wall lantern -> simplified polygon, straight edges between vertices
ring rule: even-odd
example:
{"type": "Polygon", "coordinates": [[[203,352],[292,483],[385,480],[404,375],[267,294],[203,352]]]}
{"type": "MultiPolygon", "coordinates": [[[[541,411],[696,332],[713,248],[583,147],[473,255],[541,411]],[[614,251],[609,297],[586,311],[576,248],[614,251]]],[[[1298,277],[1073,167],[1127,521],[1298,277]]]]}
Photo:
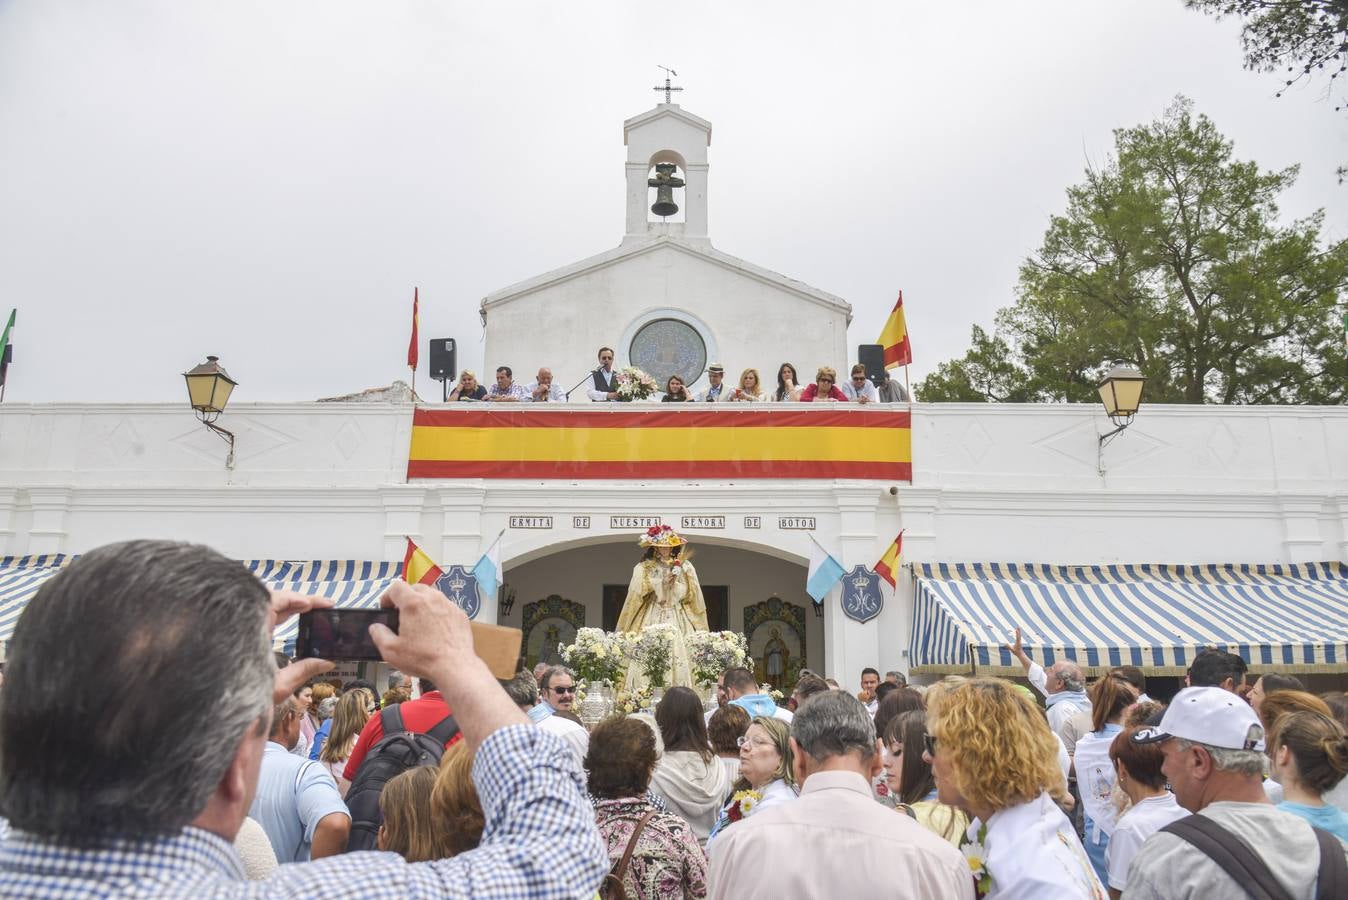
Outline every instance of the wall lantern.
{"type": "Polygon", "coordinates": [[[517,593],[515,587],[502,583],[499,596],[499,612],[501,616],[509,616],[513,610],[516,600],[517,593]]]}
{"type": "Polygon", "coordinates": [[[233,469],[235,437],[233,433],[216,425],[215,421],[223,411],[229,400],[233,389],[237,384],[219,364],[217,356],[208,356],[206,362],[195,367],[184,374],[189,394],[190,403],[200,421],[210,430],[226,441],[229,447],[226,463],[226,469],[233,469]]]}
{"type": "Polygon", "coordinates": [[[1122,361],[1116,361],[1097,386],[1101,401],[1110,420],[1117,427],[1098,438],[1098,469],[1100,476],[1105,474],[1103,463],[1103,447],[1131,424],[1140,406],[1143,389],[1146,379],[1136,367],[1122,361]]]}

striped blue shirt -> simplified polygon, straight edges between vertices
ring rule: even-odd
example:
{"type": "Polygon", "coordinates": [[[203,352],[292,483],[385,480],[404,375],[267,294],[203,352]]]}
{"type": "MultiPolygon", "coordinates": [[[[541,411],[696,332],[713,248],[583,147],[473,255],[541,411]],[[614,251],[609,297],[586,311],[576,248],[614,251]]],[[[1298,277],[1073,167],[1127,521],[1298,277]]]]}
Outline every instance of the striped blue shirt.
{"type": "Polygon", "coordinates": [[[479,848],[447,860],[409,864],[393,853],[353,853],[307,863],[283,865],[266,881],[246,882],[241,863],[231,844],[213,833],[189,826],[171,837],[142,841],[114,841],[90,848],[56,844],[16,829],[0,849],[0,897],[69,900],[112,897],[345,898],[498,898],[505,899],[591,897],[610,865],[584,791],[585,781],[571,751],[556,737],[534,726],[516,725],[496,731],[478,749],[472,775],[487,819],[479,848]]]}

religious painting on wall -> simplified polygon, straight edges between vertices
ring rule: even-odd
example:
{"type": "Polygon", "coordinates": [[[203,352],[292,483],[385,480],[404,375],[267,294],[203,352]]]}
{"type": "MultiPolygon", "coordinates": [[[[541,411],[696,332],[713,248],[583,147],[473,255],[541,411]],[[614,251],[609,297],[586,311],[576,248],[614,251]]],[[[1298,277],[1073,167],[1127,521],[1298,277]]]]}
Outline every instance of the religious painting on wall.
{"type": "Polygon", "coordinates": [[[563,663],[558,646],[574,642],[578,629],[585,624],[585,606],[553,594],[541,600],[523,605],[522,614],[523,650],[526,660],[526,666],[531,669],[539,662],[559,665],[563,663]]]}
{"type": "Polygon", "coordinates": [[[759,683],[768,685],[788,695],[798,679],[801,668],[805,666],[806,648],[805,610],[802,606],[786,602],[774,596],[763,602],[747,606],[744,611],[744,630],[748,643],[749,652],[754,661],[754,673],[759,683]]]}

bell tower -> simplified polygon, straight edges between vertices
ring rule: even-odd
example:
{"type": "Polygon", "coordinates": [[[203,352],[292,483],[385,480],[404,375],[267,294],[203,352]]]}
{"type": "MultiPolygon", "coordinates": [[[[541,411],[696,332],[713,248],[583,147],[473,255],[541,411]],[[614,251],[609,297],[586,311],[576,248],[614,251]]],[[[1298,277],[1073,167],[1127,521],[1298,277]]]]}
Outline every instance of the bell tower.
{"type": "Polygon", "coordinates": [[[626,228],[623,244],[630,244],[658,236],[675,236],[708,243],[707,192],[708,169],[707,154],[711,139],[711,123],[683,110],[669,99],[671,91],[680,89],[667,85],[656,89],[665,92],[665,101],[624,123],[624,142],[626,146],[626,228]]]}

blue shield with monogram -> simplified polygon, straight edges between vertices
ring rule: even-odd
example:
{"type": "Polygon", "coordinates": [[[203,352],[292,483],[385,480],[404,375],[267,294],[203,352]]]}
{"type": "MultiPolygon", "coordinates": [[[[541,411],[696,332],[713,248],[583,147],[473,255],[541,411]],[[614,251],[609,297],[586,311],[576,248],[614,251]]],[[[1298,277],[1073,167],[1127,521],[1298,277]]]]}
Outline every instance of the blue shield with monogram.
{"type": "Polygon", "coordinates": [[[879,615],[883,605],[883,597],[880,585],[880,577],[872,570],[862,565],[858,565],[844,575],[842,582],[842,607],[845,615],[858,622],[865,623],[879,615]]]}
{"type": "Polygon", "coordinates": [[[481,603],[476,579],[472,573],[463,566],[458,564],[449,566],[436,583],[436,587],[463,610],[470,619],[474,619],[480,610],[481,603]]]}

